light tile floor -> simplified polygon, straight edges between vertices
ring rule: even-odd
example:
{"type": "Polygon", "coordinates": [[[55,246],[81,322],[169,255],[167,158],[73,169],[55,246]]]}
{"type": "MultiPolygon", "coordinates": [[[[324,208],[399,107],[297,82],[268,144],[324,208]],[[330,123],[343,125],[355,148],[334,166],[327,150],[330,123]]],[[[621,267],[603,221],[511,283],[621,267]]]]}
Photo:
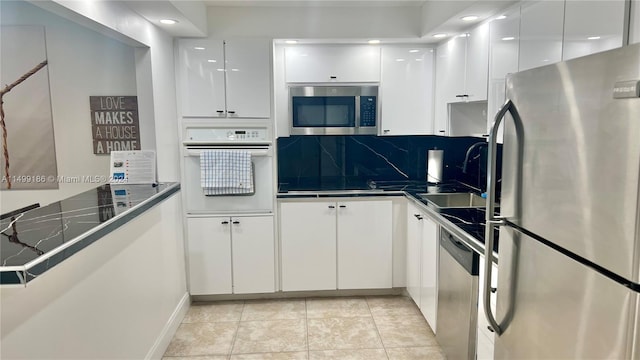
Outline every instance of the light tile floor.
{"type": "Polygon", "coordinates": [[[321,298],[234,301],[203,303],[193,303],[171,342],[164,356],[164,360],[254,360],[343,359],[356,360],[360,359],[373,360],[381,359],[398,360],[418,359],[423,360],[445,359],[432,331],[413,302],[409,298],[400,296],[375,296],[375,297],[321,298]]]}

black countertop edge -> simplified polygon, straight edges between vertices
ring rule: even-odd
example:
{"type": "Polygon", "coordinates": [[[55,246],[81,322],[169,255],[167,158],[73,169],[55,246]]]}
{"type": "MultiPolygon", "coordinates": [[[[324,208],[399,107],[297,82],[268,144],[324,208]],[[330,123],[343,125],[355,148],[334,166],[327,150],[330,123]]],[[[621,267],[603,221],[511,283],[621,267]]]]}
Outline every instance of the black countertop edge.
{"type": "Polygon", "coordinates": [[[279,199],[298,198],[307,198],[352,197],[369,197],[378,196],[382,197],[395,196],[405,196],[406,193],[402,191],[377,191],[375,190],[367,191],[336,190],[337,191],[321,191],[317,192],[311,191],[291,192],[285,193],[278,193],[276,197],[279,199]]]}
{"type": "MultiPolygon", "coordinates": [[[[0,279],[0,286],[10,285],[9,286],[15,285],[26,286],[28,282],[37,277],[29,274],[29,270],[34,268],[68,248],[74,247],[76,251],[86,247],[94,242],[126,224],[151,208],[179,191],[181,187],[180,183],[175,182],[162,191],[136,205],[130,209],[85,232],[74,239],[39,257],[22,266],[0,266],[0,272],[3,276],[0,279]],[[16,279],[20,282],[11,281],[16,279]],[[5,280],[9,280],[6,284],[5,280]]],[[[50,268],[47,268],[42,271],[38,271],[38,275],[40,275],[50,268]]]]}

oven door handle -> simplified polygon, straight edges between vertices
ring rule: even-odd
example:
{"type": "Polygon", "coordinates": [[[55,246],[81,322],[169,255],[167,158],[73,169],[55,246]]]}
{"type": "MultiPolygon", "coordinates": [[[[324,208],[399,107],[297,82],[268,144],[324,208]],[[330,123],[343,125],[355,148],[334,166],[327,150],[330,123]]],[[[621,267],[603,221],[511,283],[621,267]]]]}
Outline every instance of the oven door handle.
{"type": "MultiPolygon", "coordinates": [[[[245,149],[239,148],[234,150],[242,150],[249,151],[252,157],[257,157],[272,156],[272,152],[271,148],[261,149],[245,149]]],[[[192,156],[199,157],[202,151],[203,150],[208,150],[210,149],[191,149],[187,148],[186,150],[185,148],[185,155],[188,156],[192,156]]]]}

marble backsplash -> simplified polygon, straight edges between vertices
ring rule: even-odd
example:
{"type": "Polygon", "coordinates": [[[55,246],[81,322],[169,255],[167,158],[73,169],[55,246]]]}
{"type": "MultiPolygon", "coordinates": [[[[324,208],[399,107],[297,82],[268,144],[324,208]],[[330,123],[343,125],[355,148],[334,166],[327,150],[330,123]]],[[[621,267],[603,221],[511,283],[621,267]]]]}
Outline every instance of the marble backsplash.
{"type": "MultiPolygon", "coordinates": [[[[356,136],[294,136],[277,139],[279,191],[327,190],[344,189],[368,189],[371,182],[388,181],[426,181],[426,163],[428,149],[444,149],[443,182],[457,180],[481,189],[486,188],[486,146],[476,147],[470,155],[466,173],[462,171],[466,152],[474,144],[485,140],[473,137],[408,136],[382,137],[378,136],[354,135],[356,136]]],[[[502,148],[499,144],[499,155],[502,148]]]]}

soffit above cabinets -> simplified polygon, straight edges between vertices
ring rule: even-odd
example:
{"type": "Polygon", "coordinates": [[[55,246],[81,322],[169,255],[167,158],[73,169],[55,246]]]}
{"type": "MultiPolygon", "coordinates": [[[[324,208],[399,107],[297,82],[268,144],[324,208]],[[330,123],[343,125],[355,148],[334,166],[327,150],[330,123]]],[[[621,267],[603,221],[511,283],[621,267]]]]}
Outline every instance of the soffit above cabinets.
{"type": "Polygon", "coordinates": [[[432,34],[443,33],[451,35],[461,32],[495,15],[500,11],[517,2],[506,0],[466,0],[454,1],[432,0],[321,0],[289,0],[283,1],[261,0],[208,0],[196,1],[162,0],[155,1],[147,0],[133,0],[122,2],[173,37],[208,37],[207,26],[207,9],[230,7],[350,7],[358,8],[377,7],[409,7],[421,12],[420,42],[440,42],[442,38],[433,38],[432,34]],[[166,25],[159,23],[160,19],[173,19],[179,22],[173,25],[166,25]],[[460,19],[467,15],[475,15],[479,18],[469,22],[460,19]]]}

